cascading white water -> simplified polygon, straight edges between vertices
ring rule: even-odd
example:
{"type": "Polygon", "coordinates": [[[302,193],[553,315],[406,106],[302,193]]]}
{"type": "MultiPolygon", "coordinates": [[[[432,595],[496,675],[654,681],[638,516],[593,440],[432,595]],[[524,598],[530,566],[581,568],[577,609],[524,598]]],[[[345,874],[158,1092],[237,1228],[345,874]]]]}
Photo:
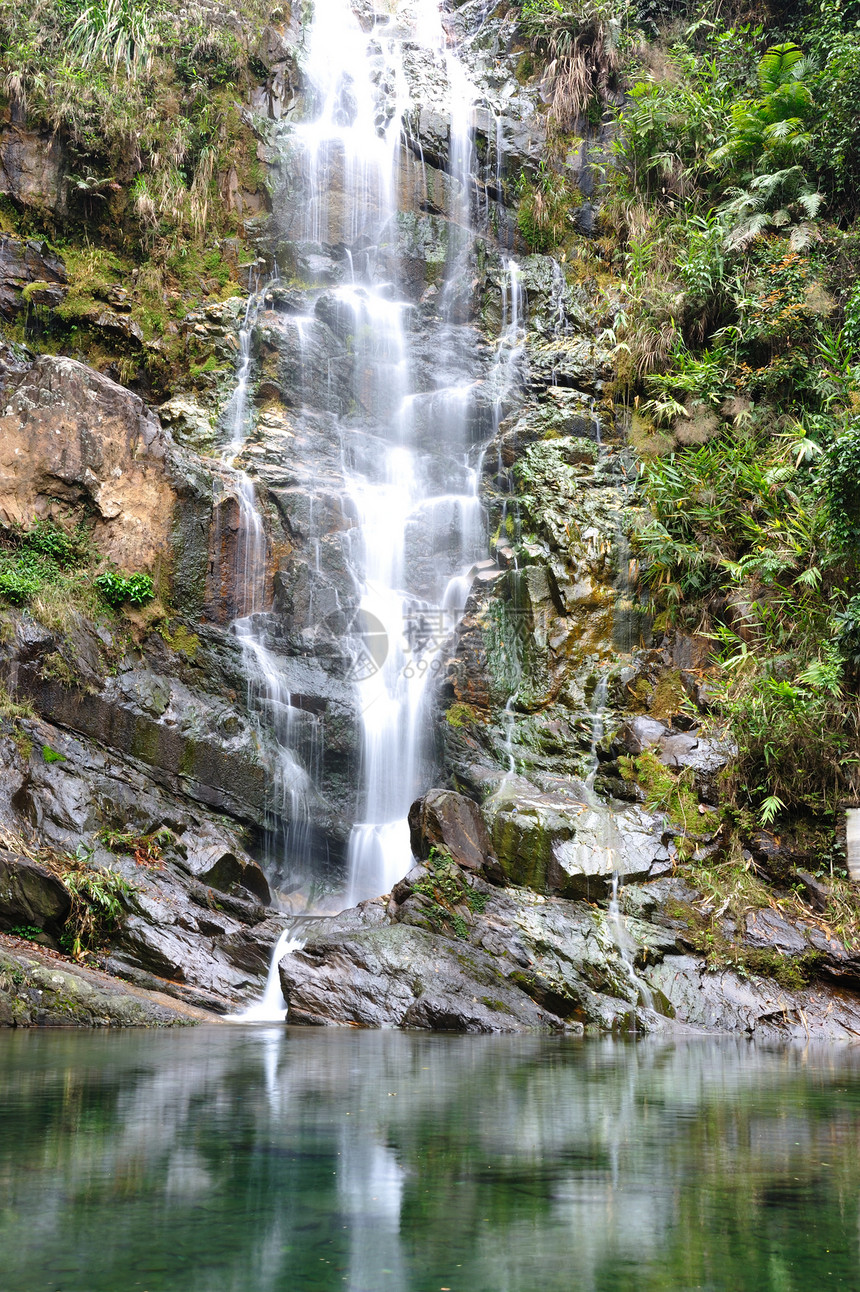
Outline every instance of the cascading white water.
{"type": "Polygon", "coordinates": [[[609,674],[605,674],[598,680],[593,693],[590,717],[592,726],[588,768],[585,784],[589,790],[593,790],[596,774],[599,768],[599,762],[598,749],[605,732],[605,712],[608,700],[609,682],[609,674]]]}
{"type": "MultiPolygon", "coordinates": [[[[412,0],[363,12],[360,22],[348,0],[315,0],[301,61],[307,97],[303,119],[289,123],[290,182],[285,220],[291,239],[318,259],[340,259],[347,272],[327,295],[325,323],[346,339],[351,367],[348,397],[305,387],[305,353],[317,316],[292,314],[302,396],[335,417],[343,476],[356,524],[350,536],[348,559],[358,607],[347,644],[356,661],[368,659],[367,641],[373,638],[372,667],[353,669],[362,724],[360,818],[348,839],[348,903],[386,891],[411,865],[407,811],[428,780],[427,686],[444,643],[463,613],[477,563],[486,551],[477,441],[497,428],[516,381],[523,350],[522,293],[516,263],[504,264],[502,332],[490,374],[483,373],[471,317],[476,163],[473,122],[478,95],[449,44],[436,0],[412,0]],[[445,223],[446,265],[434,308],[417,320],[417,306],[401,288],[407,275],[398,256],[397,217],[409,114],[414,111],[405,64],[417,52],[422,64],[435,68],[449,117],[445,223]],[[476,385],[484,374],[483,423],[476,431],[476,385]]],[[[250,478],[234,471],[241,524],[236,567],[246,592],[234,629],[245,656],[251,701],[274,736],[279,753],[276,779],[294,850],[312,819],[319,748],[306,738],[308,720],[292,703],[278,655],[271,648],[266,600],[267,541],[250,478]]],[[[247,437],[254,306],[244,322],[225,462],[239,455],[247,437]]],[[[501,178],[501,133],[496,129],[495,190],[501,178]]]]}
{"type": "Polygon", "coordinates": [[[303,941],[294,935],[292,923],[282,932],[275,945],[271,958],[263,995],[259,1000],[237,1015],[232,1016],[232,1022],[283,1022],[286,1016],[287,1008],[281,988],[279,972],[280,961],[287,955],[303,946],[303,941]]]}
{"type": "Polygon", "coordinates": [[[265,610],[268,554],[265,530],[257,502],[253,479],[233,462],[245,446],[249,428],[249,395],[253,366],[251,337],[260,305],[259,294],[250,296],[239,338],[240,344],[236,385],[225,415],[230,437],[221,454],[232,475],[239,512],[233,585],[237,596],[239,613],[231,625],[242,650],[249,695],[249,707],[258,713],[275,741],[274,793],[272,806],[279,820],[289,821],[289,849],[298,853],[308,852],[313,786],[312,771],[316,753],[313,730],[308,740],[308,717],[293,706],[278,657],[267,647],[261,613],[265,610]],[[295,751],[304,742],[304,760],[299,762],[295,751]]]}
{"type": "MultiPolygon", "coordinates": [[[[469,409],[475,377],[474,336],[463,327],[469,313],[466,295],[474,235],[471,214],[475,161],[472,119],[477,95],[447,40],[437,3],[431,0],[375,10],[360,23],[347,0],[316,0],[302,65],[314,111],[293,127],[290,140],[306,200],[291,227],[307,245],[345,248],[350,280],[334,289],[338,325],[348,334],[352,365],[352,406],[363,420],[360,446],[356,448],[356,418],[341,418],[342,469],[357,520],[349,561],[356,581],[362,639],[354,642],[356,658],[365,649],[367,634],[386,645],[377,667],[355,672],[362,720],[361,774],[363,806],[348,843],[348,903],[386,891],[410,866],[407,809],[425,784],[426,690],[439,650],[463,611],[471,580],[468,572],[484,552],[483,518],[478,494],[479,464],[470,453],[469,409]],[[435,67],[446,95],[449,126],[447,181],[447,262],[434,321],[423,325],[433,333],[421,363],[416,353],[414,309],[400,291],[401,268],[396,255],[398,165],[410,99],[404,59],[418,48],[423,61],[435,67]]],[[[517,331],[519,299],[511,266],[511,307],[517,331]]]]}
{"type": "Polygon", "coordinates": [[[617,870],[612,877],[612,887],[608,913],[609,923],[614,941],[619,953],[620,960],[630,984],[640,1003],[650,1010],[655,1008],[654,996],[649,986],[636,971],[634,959],[636,944],[627,929],[619,903],[619,892],[620,882],[617,870]]]}

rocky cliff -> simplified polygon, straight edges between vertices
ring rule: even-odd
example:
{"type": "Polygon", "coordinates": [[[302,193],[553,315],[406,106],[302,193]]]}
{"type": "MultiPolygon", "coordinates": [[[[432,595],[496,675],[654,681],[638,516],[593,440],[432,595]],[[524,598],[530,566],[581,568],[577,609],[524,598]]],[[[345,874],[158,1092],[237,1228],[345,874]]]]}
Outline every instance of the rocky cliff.
{"type": "MultiPolygon", "coordinates": [[[[13,228],[3,235],[0,312],[28,324],[2,351],[0,618],[0,1022],[147,1022],[228,1013],[259,996],[274,946],[290,915],[319,912],[279,971],[291,1022],[471,1030],[734,1030],[763,1036],[856,1035],[854,912],[828,884],[803,871],[804,839],[779,842],[727,816],[720,779],[735,750],[710,704],[711,643],[701,636],[654,630],[630,539],[642,503],[627,410],[615,402],[623,284],[602,270],[593,237],[608,128],[595,125],[565,161],[576,194],[565,259],[533,251],[517,217],[548,159],[540,76],[523,65],[529,49],[515,19],[471,0],[445,16],[450,37],[483,97],[472,123],[479,168],[471,198],[481,214],[452,306],[442,280],[459,232],[449,216],[453,138],[437,84],[416,53],[403,60],[412,100],[397,164],[398,216],[374,254],[396,274],[424,401],[415,399],[416,441],[432,448],[439,416],[428,378],[444,310],[467,335],[476,367],[461,395],[490,542],[473,570],[463,619],[440,634],[432,712],[433,780],[411,813],[413,864],[392,892],[343,913],[347,838],[360,813],[361,712],[355,677],[356,584],[350,563],[358,518],[342,464],[362,462],[381,411],[354,397],[358,330],[338,295],[368,247],[308,240],[289,123],[302,117],[301,24],[273,16],[249,65],[243,114],[265,182],[259,201],[225,170],[224,199],[242,218],[236,246],[218,245],[236,280],[268,282],[251,300],[213,288],[154,339],[137,324],[141,274],[120,262],[85,295],[86,351],[67,334],[82,228],[69,204],[68,132],[48,135],[10,103],[0,149],[13,228]],[[246,609],[242,479],[249,478],[264,537],[263,603],[254,612],[256,639],[275,656],[289,704],[291,750],[313,773],[307,821],[278,782],[282,740],[232,624],[246,609]],[[243,335],[254,367],[252,428],[235,458],[223,455],[243,335]],[[93,874],[112,887],[116,918],[95,928],[93,874]],[[114,985],[68,962],[44,985],[57,948],[98,963],[114,985]],[[510,255],[516,256],[521,331],[508,336],[510,255]],[[148,577],[146,596],[112,596],[110,580],[148,577]],[[60,227],[68,244],[65,260],[43,238],[60,227]]],[[[443,516],[430,543],[418,525],[406,537],[418,587],[456,561],[457,527],[443,516]]],[[[338,176],[332,176],[330,219],[337,220],[338,176]]],[[[178,269],[166,291],[184,291],[178,269]]]]}

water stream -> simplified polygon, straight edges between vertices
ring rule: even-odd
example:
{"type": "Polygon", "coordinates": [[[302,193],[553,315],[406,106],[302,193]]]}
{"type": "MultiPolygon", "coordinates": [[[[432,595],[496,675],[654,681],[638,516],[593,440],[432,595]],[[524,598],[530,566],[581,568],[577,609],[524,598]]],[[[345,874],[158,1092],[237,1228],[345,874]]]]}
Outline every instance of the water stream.
{"type": "Polygon", "coordinates": [[[250,426],[250,389],[253,372],[252,338],[254,325],[260,308],[261,295],[257,292],[250,297],[239,336],[240,345],[236,385],[224,417],[230,438],[220,454],[233,484],[238,510],[235,555],[235,575],[231,584],[236,590],[239,612],[231,627],[241,647],[250,709],[272,737],[274,746],[272,806],[277,820],[288,820],[287,840],[291,851],[308,852],[313,789],[312,770],[318,759],[318,738],[312,722],[293,703],[278,656],[267,646],[264,611],[269,609],[267,592],[269,555],[265,530],[252,477],[234,463],[246,444],[250,426]],[[303,741],[305,748],[304,763],[297,757],[296,750],[303,741]]]}
{"type": "Polygon", "coordinates": [[[303,940],[295,936],[292,922],[281,934],[274,946],[263,994],[259,1000],[234,1017],[236,1022],[282,1022],[286,1019],[287,1005],[282,993],[279,975],[280,960],[285,956],[299,949],[304,945],[303,940]]]}
{"type": "MultiPolygon", "coordinates": [[[[290,235],[298,248],[341,258],[342,277],[327,297],[328,324],[347,339],[350,367],[347,398],[316,387],[303,397],[332,415],[340,447],[340,470],[355,523],[347,543],[356,608],[347,634],[361,724],[359,810],[348,841],[346,904],[387,891],[411,865],[407,809],[433,778],[426,703],[441,650],[463,612],[473,578],[487,547],[480,493],[481,446],[497,427],[517,383],[524,338],[522,294],[516,262],[502,265],[502,332],[488,372],[482,368],[467,295],[477,224],[487,213],[486,191],[479,201],[473,118],[479,97],[446,34],[436,0],[375,9],[361,23],[347,0],[317,0],[305,35],[303,71],[307,109],[288,130],[290,235]],[[420,312],[403,288],[409,276],[397,236],[400,172],[414,112],[406,66],[416,55],[436,72],[449,121],[445,219],[446,263],[432,309],[420,312]],[[483,422],[476,420],[476,391],[486,377],[483,422]]],[[[283,847],[297,851],[307,844],[302,832],[313,817],[316,749],[307,747],[307,718],[292,702],[277,655],[268,647],[265,589],[267,551],[252,481],[235,472],[242,536],[237,548],[237,573],[247,588],[243,612],[233,625],[245,658],[252,701],[279,749],[274,809],[291,822],[283,847]]],[[[225,454],[235,459],[247,437],[253,306],[242,330],[236,389],[230,407],[231,441],[225,454]]],[[[305,336],[314,319],[301,319],[294,332],[303,374],[305,336]]],[[[498,181],[501,159],[498,148],[493,163],[498,181]]]]}

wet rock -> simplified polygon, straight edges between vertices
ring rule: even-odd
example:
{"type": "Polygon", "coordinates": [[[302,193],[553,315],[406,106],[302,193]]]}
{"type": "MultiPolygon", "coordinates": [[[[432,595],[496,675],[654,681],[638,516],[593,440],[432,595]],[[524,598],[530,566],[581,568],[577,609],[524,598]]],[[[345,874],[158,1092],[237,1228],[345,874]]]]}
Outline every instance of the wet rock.
{"type": "Polygon", "coordinates": [[[0,850],[0,928],[7,930],[17,927],[26,926],[43,930],[51,936],[56,937],[69,914],[71,907],[70,895],[60,880],[44,867],[24,857],[15,856],[4,850],[0,850]]]}
{"type": "Polygon", "coordinates": [[[108,333],[121,340],[134,342],[139,345],[143,345],[143,334],[141,328],[135,321],[124,314],[109,310],[101,310],[92,320],[92,325],[97,328],[108,333]]]}
{"type": "Polygon", "coordinates": [[[501,875],[487,829],[476,804],[461,794],[446,790],[432,790],[412,805],[409,812],[410,840],[414,855],[425,860],[433,848],[442,848],[464,869],[501,875]]]}
{"type": "Polygon", "coordinates": [[[629,808],[614,813],[608,833],[605,811],[588,812],[578,821],[574,839],[559,841],[553,848],[554,866],[548,870],[548,887],[566,896],[592,899],[609,895],[616,874],[620,882],[628,883],[660,873],[670,858],[661,834],[661,826],[639,808],[629,808]]]}
{"type": "Polygon", "coordinates": [[[11,322],[26,305],[22,292],[28,285],[39,284],[27,294],[32,304],[52,306],[57,304],[64,294],[63,287],[67,280],[64,262],[46,244],[35,239],[24,240],[8,234],[0,234],[0,316],[11,322]]]}
{"type": "MultiPolygon", "coordinates": [[[[413,1026],[463,1030],[517,1031],[525,1027],[589,1027],[599,1030],[660,1029],[668,1024],[645,1001],[631,964],[620,951],[616,927],[603,911],[586,904],[545,898],[525,889],[492,887],[472,872],[438,859],[417,865],[393,890],[387,906],[368,902],[331,920],[323,935],[282,961],[281,974],[294,1022],[413,1026]],[[532,1003],[544,1013],[536,1016],[532,1003]]],[[[674,933],[643,921],[629,920],[629,943],[643,965],[678,952],[674,933]]],[[[671,1017],[671,1007],[659,997],[662,1013],[671,1017]]]]}
{"type": "Polygon", "coordinates": [[[808,943],[806,938],[792,923],[785,919],[776,911],[770,908],[747,913],[742,941],[747,945],[759,948],[772,948],[785,955],[802,954],[808,950],[808,943]]]}
{"type": "Polygon", "coordinates": [[[796,871],[796,877],[802,886],[806,899],[816,911],[826,911],[830,898],[830,886],[824,881],[802,870],[796,871]]]}
{"type": "Polygon", "coordinates": [[[0,936],[0,1027],[62,1026],[93,1027],[119,1026],[134,1027],[185,1026],[217,1020],[217,1016],[171,999],[162,993],[145,991],[117,980],[106,973],[76,963],[31,946],[24,948],[18,941],[0,936]]]}
{"type": "Polygon", "coordinates": [[[597,803],[592,792],[570,780],[568,790],[542,793],[520,778],[509,778],[482,804],[495,850],[505,874],[515,883],[525,884],[539,892],[557,893],[566,897],[596,899],[606,897],[611,889],[613,873],[626,883],[657,873],[670,857],[662,838],[662,822],[637,807],[610,808],[597,803]]]}
{"type": "Polygon", "coordinates": [[[186,845],[185,863],[194,877],[219,890],[231,891],[236,885],[245,889],[266,905],[271,901],[271,894],[267,880],[259,866],[248,858],[240,858],[233,850],[225,849],[222,842],[207,842],[203,839],[190,848],[186,845]]]}
{"type": "Polygon", "coordinates": [[[732,970],[710,972],[700,961],[688,956],[676,956],[644,971],[649,983],[663,992],[672,1003],[677,1020],[714,1032],[739,1033],[762,1040],[855,1040],[860,1031],[860,1003],[856,997],[814,985],[801,991],[791,991],[770,980],[754,976],[741,977],[732,970]]]}
{"type": "Polygon", "coordinates": [[[628,754],[632,756],[637,756],[650,746],[657,745],[668,735],[668,729],[664,723],[644,716],[635,716],[623,724],[618,733],[616,739],[620,747],[628,754]]]}
{"type": "Polygon", "coordinates": [[[281,961],[280,974],[290,1024],[377,1027],[392,1026],[463,1032],[510,1032],[561,1028],[561,1022],[507,982],[493,956],[414,927],[400,926],[352,933],[337,939],[316,939],[281,961]]]}

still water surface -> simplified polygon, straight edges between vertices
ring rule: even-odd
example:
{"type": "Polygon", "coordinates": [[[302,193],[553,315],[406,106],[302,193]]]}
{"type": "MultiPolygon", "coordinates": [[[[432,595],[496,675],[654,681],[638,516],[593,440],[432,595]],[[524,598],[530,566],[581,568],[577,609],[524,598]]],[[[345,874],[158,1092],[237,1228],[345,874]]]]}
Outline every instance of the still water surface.
{"type": "Polygon", "coordinates": [[[0,1287],[5,1292],[605,1292],[685,1292],[689,1289],[810,1292],[820,1288],[860,1289],[860,1049],[756,1049],[744,1042],[698,1041],[679,1044],[315,1032],[274,1027],[220,1027],[173,1033],[0,1033],[0,1287]]]}

